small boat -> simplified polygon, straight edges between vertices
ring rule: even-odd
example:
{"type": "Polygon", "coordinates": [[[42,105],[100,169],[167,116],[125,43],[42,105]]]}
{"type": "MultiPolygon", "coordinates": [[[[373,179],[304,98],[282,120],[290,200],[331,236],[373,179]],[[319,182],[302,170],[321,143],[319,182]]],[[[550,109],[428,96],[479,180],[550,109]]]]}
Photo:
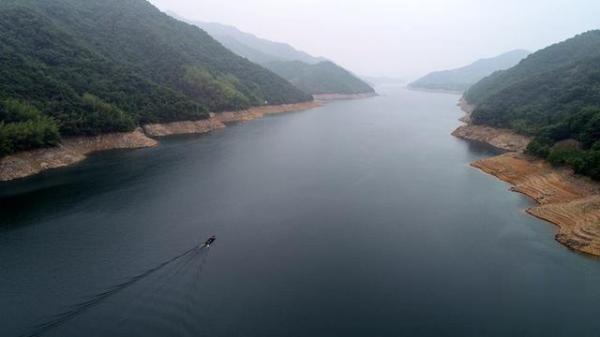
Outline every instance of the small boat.
{"type": "Polygon", "coordinates": [[[209,248],[212,243],[216,240],[216,238],[214,235],[212,236],[208,239],[205,242],[203,246],[204,247],[209,248]]]}

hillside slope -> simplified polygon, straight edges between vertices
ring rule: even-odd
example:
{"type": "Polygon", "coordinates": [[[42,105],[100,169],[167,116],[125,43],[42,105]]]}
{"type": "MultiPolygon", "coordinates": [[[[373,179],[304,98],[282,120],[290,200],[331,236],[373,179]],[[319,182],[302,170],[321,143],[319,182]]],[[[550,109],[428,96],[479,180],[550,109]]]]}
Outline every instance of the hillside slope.
{"type": "MultiPolygon", "coordinates": [[[[348,71],[330,61],[318,57],[314,57],[304,52],[298,50],[287,44],[275,42],[259,38],[251,34],[243,32],[234,27],[215,23],[209,23],[198,21],[186,21],[205,30],[218,41],[237,54],[263,66],[273,71],[305,92],[312,95],[321,94],[352,94],[373,93],[374,91],[371,86],[348,71]]],[[[168,13],[175,18],[185,21],[186,20],[174,13],[168,13]]]]}
{"type": "MultiPolygon", "coordinates": [[[[244,32],[233,26],[224,25],[217,23],[210,23],[199,21],[190,21],[189,23],[197,26],[205,31],[232,51],[241,56],[245,57],[254,62],[261,64],[267,62],[281,61],[288,60],[299,61],[310,64],[315,64],[326,60],[323,58],[315,57],[305,52],[296,49],[290,45],[285,43],[276,42],[260,38],[252,34],[244,32]],[[256,59],[257,55],[254,53],[259,53],[264,59],[256,59]]],[[[168,13],[174,17],[185,20],[173,13],[168,13]]]]}
{"type": "Polygon", "coordinates": [[[497,56],[492,58],[481,59],[469,65],[455,69],[450,70],[433,72],[411,83],[409,86],[413,88],[436,90],[463,91],[485,77],[497,71],[507,69],[517,64],[530,53],[524,50],[515,50],[497,56]]]}
{"type": "Polygon", "coordinates": [[[475,123],[507,128],[536,137],[529,147],[530,152],[546,158],[555,164],[568,164],[578,172],[600,179],[600,31],[591,31],[554,45],[533,54],[513,68],[493,75],[476,84],[465,94],[465,98],[476,106],[470,119],[475,123]]]}
{"type": "Polygon", "coordinates": [[[289,81],[297,87],[305,92],[315,95],[324,94],[344,94],[349,95],[365,93],[373,93],[374,89],[365,82],[346,70],[329,61],[322,62],[315,64],[308,64],[298,61],[288,61],[286,62],[274,62],[265,64],[264,66],[289,81]]]}
{"type": "Polygon", "coordinates": [[[263,104],[267,101],[273,104],[302,102],[312,99],[275,74],[229,51],[202,30],[169,17],[144,0],[115,0],[93,1],[67,0],[5,0],[0,3],[0,155],[36,147],[56,145],[60,135],[86,135],[131,130],[139,123],[202,119],[208,117],[208,111],[236,110],[263,104]]]}

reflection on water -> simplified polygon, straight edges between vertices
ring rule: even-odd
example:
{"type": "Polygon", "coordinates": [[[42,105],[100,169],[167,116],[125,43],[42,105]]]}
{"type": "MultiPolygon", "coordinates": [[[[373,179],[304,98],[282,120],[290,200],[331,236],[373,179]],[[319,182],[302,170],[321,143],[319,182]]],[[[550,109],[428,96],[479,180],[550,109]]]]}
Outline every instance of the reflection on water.
{"type": "Polygon", "coordinates": [[[128,336],[145,335],[148,329],[155,335],[170,336],[176,335],[189,336],[197,336],[203,334],[195,309],[203,305],[198,287],[203,268],[208,260],[209,249],[195,248],[137,276],[128,279],[93,296],[85,302],[79,303],[50,321],[40,324],[29,336],[43,335],[54,336],[76,335],[81,331],[87,331],[86,336],[128,336]],[[86,311],[94,310],[94,314],[85,316],[86,311]]]}
{"type": "Polygon", "coordinates": [[[474,141],[464,141],[470,153],[479,157],[486,157],[490,156],[499,155],[504,152],[486,143],[474,141]]]}

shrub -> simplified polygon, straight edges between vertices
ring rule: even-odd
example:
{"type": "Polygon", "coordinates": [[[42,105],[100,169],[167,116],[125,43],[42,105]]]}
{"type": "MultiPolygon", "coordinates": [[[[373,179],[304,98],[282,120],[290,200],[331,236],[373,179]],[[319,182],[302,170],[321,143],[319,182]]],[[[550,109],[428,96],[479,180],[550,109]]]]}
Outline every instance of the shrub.
{"type": "Polygon", "coordinates": [[[58,126],[54,120],[48,117],[40,117],[40,118],[23,122],[10,123],[6,124],[0,121],[0,156],[11,154],[15,152],[33,149],[42,147],[57,146],[60,137],[58,130],[58,126]]]}

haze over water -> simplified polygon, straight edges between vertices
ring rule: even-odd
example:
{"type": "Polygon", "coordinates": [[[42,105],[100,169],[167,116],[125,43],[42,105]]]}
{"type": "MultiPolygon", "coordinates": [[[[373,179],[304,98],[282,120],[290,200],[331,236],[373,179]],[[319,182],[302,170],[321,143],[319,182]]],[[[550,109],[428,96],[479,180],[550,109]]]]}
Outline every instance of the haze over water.
{"type": "Polygon", "coordinates": [[[364,100],[336,102],[317,109],[268,117],[202,136],[170,138],[154,149],[97,154],[80,165],[47,173],[27,180],[0,185],[0,318],[0,336],[26,335],[64,311],[75,310],[78,314],[42,334],[49,336],[476,336],[597,336],[600,324],[594,312],[600,300],[598,261],[569,251],[554,241],[555,227],[524,214],[531,201],[507,190],[509,186],[468,166],[470,162],[494,154],[489,149],[455,139],[449,134],[459,123],[458,96],[408,91],[399,87],[379,87],[381,96],[364,100]],[[77,305],[190,249],[214,233],[218,240],[210,250],[194,251],[82,311],[77,305]]]}

